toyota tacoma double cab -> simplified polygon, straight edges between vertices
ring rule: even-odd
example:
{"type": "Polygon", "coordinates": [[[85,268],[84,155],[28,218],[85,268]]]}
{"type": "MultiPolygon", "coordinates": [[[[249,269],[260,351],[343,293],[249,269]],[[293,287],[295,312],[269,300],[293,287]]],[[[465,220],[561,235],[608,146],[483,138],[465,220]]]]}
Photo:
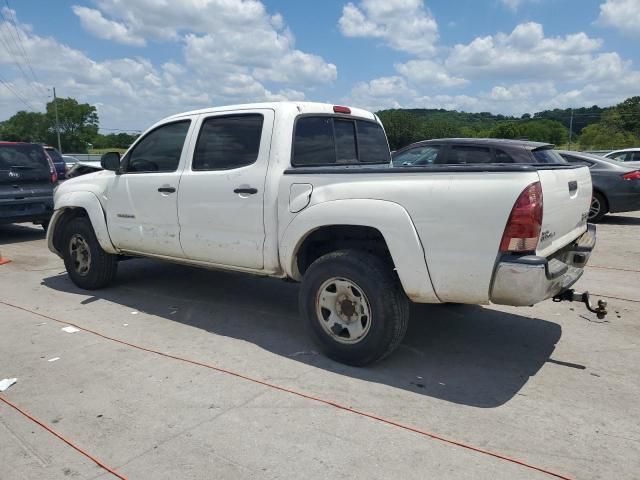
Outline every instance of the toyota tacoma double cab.
{"type": "Polygon", "coordinates": [[[406,332],[409,316],[409,302],[532,305],[555,296],[560,299],[579,278],[595,244],[595,227],[587,224],[592,188],[587,167],[553,163],[436,165],[393,168],[384,129],[376,115],[361,109],[306,102],[278,102],[211,108],[170,116],[151,127],[122,155],[107,152],[101,160],[104,170],[68,180],[55,191],[55,210],[48,233],[48,247],[63,259],[70,279],[82,289],[98,289],[113,281],[121,257],[142,256],[208,268],[229,270],[302,282],[299,293],[301,317],[324,353],[341,362],[362,366],[382,359],[398,346],[406,332]]]}

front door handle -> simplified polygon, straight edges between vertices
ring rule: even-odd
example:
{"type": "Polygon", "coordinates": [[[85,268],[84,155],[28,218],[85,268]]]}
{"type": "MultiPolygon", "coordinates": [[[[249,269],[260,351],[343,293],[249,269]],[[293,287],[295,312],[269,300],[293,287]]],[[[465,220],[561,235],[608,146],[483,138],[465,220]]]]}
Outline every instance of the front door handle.
{"type": "Polygon", "coordinates": [[[158,190],[158,192],[165,193],[174,193],[176,192],[176,188],[174,187],[159,187],[158,190]]]}
{"type": "Polygon", "coordinates": [[[239,194],[250,194],[252,195],[258,193],[258,189],[249,187],[248,188],[242,187],[244,188],[238,188],[234,189],[234,193],[239,194]]]}

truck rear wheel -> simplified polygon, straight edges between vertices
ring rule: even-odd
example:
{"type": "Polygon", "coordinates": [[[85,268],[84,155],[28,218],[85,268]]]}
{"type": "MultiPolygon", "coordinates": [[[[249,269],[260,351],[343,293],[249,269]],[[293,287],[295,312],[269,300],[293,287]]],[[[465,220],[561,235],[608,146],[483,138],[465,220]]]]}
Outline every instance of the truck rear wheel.
{"type": "Polygon", "coordinates": [[[117,256],[105,252],[100,245],[96,237],[91,223],[87,218],[79,217],[69,221],[64,228],[62,246],[62,251],[65,267],[70,278],[78,287],[89,290],[99,289],[109,284],[115,277],[117,270],[117,256]]]}
{"type": "Polygon", "coordinates": [[[356,250],[340,250],[320,257],[307,269],[302,282],[299,300],[301,311],[307,326],[323,353],[336,361],[355,366],[363,366],[379,361],[395,350],[401,342],[406,332],[409,316],[409,303],[390,267],[374,255],[356,250]]]}

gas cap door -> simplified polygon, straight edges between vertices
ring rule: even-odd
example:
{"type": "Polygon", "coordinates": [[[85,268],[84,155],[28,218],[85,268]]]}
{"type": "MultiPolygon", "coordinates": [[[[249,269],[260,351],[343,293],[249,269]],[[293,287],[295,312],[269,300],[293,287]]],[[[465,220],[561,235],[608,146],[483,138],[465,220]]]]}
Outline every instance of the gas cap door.
{"type": "Polygon", "coordinates": [[[304,183],[295,183],[290,186],[289,210],[291,213],[295,213],[299,212],[308,206],[310,202],[311,195],[314,187],[310,184],[304,183]]]}

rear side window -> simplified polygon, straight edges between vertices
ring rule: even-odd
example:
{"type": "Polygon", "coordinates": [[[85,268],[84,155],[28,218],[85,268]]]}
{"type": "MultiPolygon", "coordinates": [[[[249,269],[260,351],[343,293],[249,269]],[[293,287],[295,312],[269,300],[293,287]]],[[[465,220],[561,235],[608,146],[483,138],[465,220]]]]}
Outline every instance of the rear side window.
{"type": "Polygon", "coordinates": [[[380,125],[374,122],[326,116],[299,117],[296,123],[292,163],[295,166],[329,165],[338,164],[371,163],[390,163],[390,153],[384,132],[380,125]]]}
{"type": "Polygon", "coordinates": [[[572,164],[590,167],[594,165],[594,163],[588,161],[583,159],[568,155],[561,154],[562,157],[567,161],[572,164]]]}
{"type": "Polygon", "coordinates": [[[494,154],[495,152],[495,159],[496,163],[516,163],[516,162],[508,153],[503,150],[499,149],[495,149],[494,154]]]}
{"type": "Polygon", "coordinates": [[[547,164],[566,164],[567,162],[563,159],[561,155],[551,148],[541,148],[531,151],[535,158],[536,163],[547,164]]]}
{"type": "Polygon", "coordinates": [[[192,167],[193,170],[221,170],[237,168],[253,164],[258,157],[263,125],[263,116],[259,114],[242,115],[221,117],[210,117],[204,121],[195,150],[192,167]]]}
{"type": "Polygon", "coordinates": [[[150,132],[136,145],[131,153],[127,162],[127,172],[135,172],[139,173],[146,172],[173,172],[177,169],[188,130],[191,122],[188,120],[163,125],[150,132]]]}
{"type": "Polygon", "coordinates": [[[450,148],[447,160],[447,164],[482,164],[493,163],[491,152],[490,148],[486,147],[459,145],[455,145],[450,148]]]}
{"type": "Polygon", "coordinates": [[[420,146],[408,149],[393,156],[393,164],[395,167],[410,166],[422,166],[435,164],[442,146],[436,145],[428,145],[426,146],[420,146]]]}

